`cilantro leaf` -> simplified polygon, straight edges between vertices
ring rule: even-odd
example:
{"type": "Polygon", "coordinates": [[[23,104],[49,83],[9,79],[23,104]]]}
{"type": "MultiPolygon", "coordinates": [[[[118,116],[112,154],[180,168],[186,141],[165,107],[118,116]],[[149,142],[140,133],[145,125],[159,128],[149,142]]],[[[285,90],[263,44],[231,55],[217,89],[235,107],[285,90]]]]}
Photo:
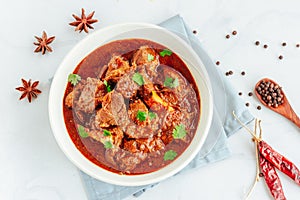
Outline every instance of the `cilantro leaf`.
{"type": "Polygon", "coordinates": [[[152,54],[148,54],[147,57],[148,61],[153,61],[154,60],[154,56],[152,54]]]}
{"type": "Polygon", "coordinates": [[[171,56],[172,55],[172,51],[171,51],[168,49],[164,49],[164,50],[160,52],[160,54],[163,58],[164,57],[167,55],[167,56],[171,56]]]}
{"type": "Polygon", "coordinates": [[[105,141],[104,144],[104,148],[108,149],[113,147],[112,143],[110,142],[112,141],[105,141]]]}
{"type": "Polygon", "coordinates": [[[166,77],[164,82],[164,86],[171,88],[175,88],[175,87],[179,86],[179,82],[178,78],[172,79],[174,78],[168,77],[166,77]]]}
{"type": "Polygon", "coordinates": [[[142,111],[138,110],[136,118],[140,121],[141,121],[141,122],[146,120],[147,116],[147,113],[142,111]]]}
{"type": "Polygon", "coordinates": [[[105,79],[103,82],[106,87],[107,92],[111,92],[111,87],[105,79]]]}
{"type": "Polygon", "coordinates": [[[69,74],[68,78],[68,82],[70,82],[74,87],[81,79],[81,77],[77,74],[69,74]]]}
{"type": "Polygon", "coordinates": [[[186,133],[185,126],[182,124],[175,126],[175,129],[173,129],[173,134],[172,134],[174,139],[180,139],[184,138],[187,132],[186,133]]]}
{"type": "Polygon", "coordinates": [[[149,112],[148,115],[151,121],[152,120],[156,117],[156,114],[153,112],[149,112]]]}
{"type": "Polygon", "coordinates": [[[165,152],[164,157],[164,161],[170,160],[174,160],[174,159],[177,155],[177,153],[173,150],[169,150],[165,152]]]}
{"type": "Polygon", "coordinates": [[[78,125],[78,132],[80,136],[80,137],[85,138],[87,138],[89,136],[87,132],[86,132],[84,127],[80,125],[78,125]]]}
{"type": "Polygon", "coordinates": [[[144,84],[144,80],[142,75],[141,74],[137,72],[138,73],[136,73],[132,76],[132,80],[137,83],[137,84],[141,86],[142,85],[144,84]]]}
{"type": "Polygon", "coordinates": [[[112,135],[110,131],[104,129],[103,132],[104,136],[111,136],[112,135]]]}

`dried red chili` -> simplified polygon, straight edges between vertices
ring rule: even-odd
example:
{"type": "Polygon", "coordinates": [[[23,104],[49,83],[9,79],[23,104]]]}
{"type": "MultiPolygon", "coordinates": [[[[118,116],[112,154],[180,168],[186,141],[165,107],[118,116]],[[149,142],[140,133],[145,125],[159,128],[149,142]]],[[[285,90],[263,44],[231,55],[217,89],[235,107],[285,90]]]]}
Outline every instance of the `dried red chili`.
{"type": "Polygon", "coordinates": [[[299,186],[300,184],[300,173],[299,169],[295,166],[295,164],[290,161],[282,155],[277,152],[269,145],[264,141],[263,140],[259,142],[259,146],[258,144],[260,154],[265,158],[273,165],[278,169],[294,180],[299,186]]]}
{"type": "Polygon", "coordinates": [[[261,155],[259,157],[259,161],[261,172],[263,175],[265,179],[265,181],[271,193],[275,200],[286,200],[286,198],[284,194],[281,182],[274,166],[267,160],[261,155]]]}

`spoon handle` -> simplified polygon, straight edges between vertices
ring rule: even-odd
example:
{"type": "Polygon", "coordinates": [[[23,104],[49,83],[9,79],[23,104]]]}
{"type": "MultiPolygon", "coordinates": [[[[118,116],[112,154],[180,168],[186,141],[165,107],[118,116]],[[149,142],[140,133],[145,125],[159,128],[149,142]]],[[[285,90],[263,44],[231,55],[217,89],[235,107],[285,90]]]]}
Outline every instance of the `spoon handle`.
{"type": "Polygon", "coordinates": [[[288,116],[287,118],[291,120],[299,129],[300,127],[300,119],[291,107],[289,108],[291,109],[287,110],[289,112],[287,116],[288,116]]]}
{"type": "Polygon", "coordinates": [[[300,119],[294,112],[294,115],[292,119],[291,119],[293,123],[297,126],[298,126],[299,129],[300,127],[300,119]]]}

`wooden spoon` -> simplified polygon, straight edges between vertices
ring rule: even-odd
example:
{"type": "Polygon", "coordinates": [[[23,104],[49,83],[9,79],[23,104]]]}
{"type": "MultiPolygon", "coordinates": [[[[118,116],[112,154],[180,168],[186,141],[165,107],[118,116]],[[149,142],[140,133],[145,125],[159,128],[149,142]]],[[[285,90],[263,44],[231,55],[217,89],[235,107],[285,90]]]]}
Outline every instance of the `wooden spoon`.
{"type": "Polygon", "coordinates": [[[260,84],[263,81],[268,82],[268,81],[274,84],[275,85],[279,85],[271,79],[265,78],[261,80],[255,85],[255,91],[254,91],[257,97],[262,104],[272,110],[280,114],[290,120],[297,126],[300,128],[300,120],[296,113],[295,113],[287,99],[287,98],[283,91],[281,89],[281,94],[282,92],[284,102],[280,105],[277,107],[268,106],[264,101],[262,98],[262,96],[258,93],[256,89],[260,84]]]}

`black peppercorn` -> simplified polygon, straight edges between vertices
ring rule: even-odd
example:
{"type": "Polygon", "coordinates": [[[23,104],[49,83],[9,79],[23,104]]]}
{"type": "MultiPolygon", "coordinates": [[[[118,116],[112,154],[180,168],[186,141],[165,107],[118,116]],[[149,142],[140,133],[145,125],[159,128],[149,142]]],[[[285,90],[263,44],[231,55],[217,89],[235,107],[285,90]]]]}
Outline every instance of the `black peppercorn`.
{"type": "Polygon", "coordinates": [[[256,88],[257,93],[261,96],[262,100],[265,102],[267,106],[276,108],[284,102],[283,96],[280,86],[269,81],[268,82],[262,81],[261,81],[256,88]]]}

